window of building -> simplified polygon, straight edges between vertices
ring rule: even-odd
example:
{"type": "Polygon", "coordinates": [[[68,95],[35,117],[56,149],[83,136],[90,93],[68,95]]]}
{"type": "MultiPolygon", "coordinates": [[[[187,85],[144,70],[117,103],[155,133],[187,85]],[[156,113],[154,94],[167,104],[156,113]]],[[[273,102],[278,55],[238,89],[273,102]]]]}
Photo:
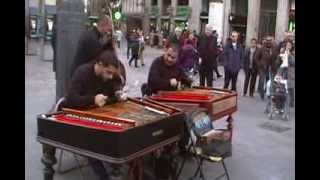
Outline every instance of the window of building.
{"type": "Polygon", "coordinates": [[[162,3],[163,1],[162,10],[162,15],[167,16],[171,13],[168,12],[168,7],[171,6],[171,0],[163,0],[162,3]]]}
{"type": "Polygon", "coordinates": [[[171,0],[163,0],[163,6],[171,6],[171,0]]]}
{"type": "Polygon", "coordinates": [[[277,0],[261,0],[260,18],[259,23],[259,39],[261,39],[264,37],[269,35],[274,36],[275,34],[276,21],[277,9],[277,0]]]}
{"type": "Polygon", "coordinates": [[[188,0],[178,0],[178,5],[188,5],[188,0]]]}
{"type": "Polygon", "coordinates": [[[151,3],[152,6],[156,6],[157,4],[157,0],[152,0],[151,3]]]}

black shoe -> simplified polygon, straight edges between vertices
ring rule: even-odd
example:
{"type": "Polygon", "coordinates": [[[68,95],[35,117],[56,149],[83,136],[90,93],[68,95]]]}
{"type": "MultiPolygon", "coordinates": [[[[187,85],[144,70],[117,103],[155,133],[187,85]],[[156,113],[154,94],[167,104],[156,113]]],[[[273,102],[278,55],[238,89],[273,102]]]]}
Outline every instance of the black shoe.
{"type": "Polygon", "coordinates": [[[245,93],[241,96],[245,97],[246,95],[246,93],[245,93]]]}
{"type": "Polygon", "coordinates": [[[221,78],[223,76],[221,75],[217,75],[217,78],[221,78]]]}
{"type": "Polygon", "coordinates": [[[145,64],[142,64],[142,66],[145,66],[145,64]]]}

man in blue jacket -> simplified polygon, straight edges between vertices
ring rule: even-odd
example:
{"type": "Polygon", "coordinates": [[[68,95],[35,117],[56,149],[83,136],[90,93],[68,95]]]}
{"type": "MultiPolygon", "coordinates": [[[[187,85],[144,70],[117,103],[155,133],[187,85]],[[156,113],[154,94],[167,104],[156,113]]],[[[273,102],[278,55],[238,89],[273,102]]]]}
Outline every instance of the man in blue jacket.
{"type": "Polygon", "coordinates": [[[238,73],[241,68],[244,56],[243,48],[239,42],[238,41],[239,33],[235,31],[233,31],[231,35],[231,43],[228,43],[224,48],[223,56],[224,60],[225,79],[224,84],[224,89],[228,89],[230,81],[232,81],[232,85],[231,90],[236,91],[236,88],[238,73]]]}

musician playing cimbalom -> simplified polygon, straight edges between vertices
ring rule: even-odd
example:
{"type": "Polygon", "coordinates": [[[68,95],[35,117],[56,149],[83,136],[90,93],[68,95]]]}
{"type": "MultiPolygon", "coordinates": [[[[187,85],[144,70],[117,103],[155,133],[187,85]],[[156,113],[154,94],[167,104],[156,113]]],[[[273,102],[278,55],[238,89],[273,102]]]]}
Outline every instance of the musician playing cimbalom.
{"type": "MultiPolygon", "coordinates": [[[[106,104],[126,99],[126,94],[121,92],[124,85],[126,76],[125,71],[123,64],[119,61],[113,51],[108,50],[101,53],[95,61],[84,64],[80,66],[76,69],[72,78],[70,88],[67,94],[65,104],[62,106],[67,107],[77,107],[98,106],[100,107],[106,104]]],[[[95,173],[99,176],[100,180],[108,180],[109,176],[104,167],[102,162],[95,159],[89,158],[89,162],[95,173]]]]}
{"type": "Polygon", "coordinates": [[[182,69],[178,68],[177,64],[176,63],[177,56],[177,52],[176,48],[175,48],[169,44],[167,44],[163,55],[159,57],[156,58],[153,62],[149,71],[147,87],[142,87],[142,91],[146,91],[143,94],[151,95],[152,93],[156,93],[161,90],[174,90],[178,89],[180,85],[190,86],[192,82],[192,80],[188,78],[182,69]]]}
{"type": "MultiPolygon", "coordinates": [[[[179,86],[191,86],[192,80],[189,78],[187,76],[182,69],[179,68],[176,63],[177,57],[177,49],[168,43],[165,47],[164,54],[161,56],[156,58],[153,62],[151,66],[149,71],[148,80],[147,84],[144,84],[141,89],[143,94],[150,95],[159,91],[164,90],[168,91],[175,90],[179,89],[179,86]]],[[[173,174],[175,168],[175,165],[172,160],[172,156],[175,152],[175,146],[167,146],[161,151],[157,151],[156,156],[158,157],[155,162],[155,176],[160,180],[166,180],[170,178],[173,174]]]]}

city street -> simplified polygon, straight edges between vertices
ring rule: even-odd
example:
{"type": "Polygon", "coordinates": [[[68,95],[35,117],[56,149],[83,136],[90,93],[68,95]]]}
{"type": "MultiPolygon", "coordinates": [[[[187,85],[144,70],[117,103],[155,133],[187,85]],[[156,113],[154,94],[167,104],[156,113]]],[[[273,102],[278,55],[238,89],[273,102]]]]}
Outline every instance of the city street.
{"type": "MultiPolygon", "coordinates": [[[[233,155],[225,160],[230,176],[231,180],[295,180],[295,122],[294,109],[291,109],[291,118],[288,122],[280,119],[269,120],[266,114],[263,112],[266,105],[266,101],[262,101],[256,93],[254,98],[246,97],[241,96],[244,78],[244,74],[242,70],[239,74],[237,87],[238,91],[238,111],[234,114],[233,155]]],[[[42,170],[44,166],[41,162],[42,150],[40,143],[36,142],[37,126],[36,116],[41,113],[46,113],[53,105],[55,98],[55,75],[52,69],[52,53],[51,46],[47,45],[45,48],[45,60],[39,60],[39,44],[33,40],[29,45],[29,53],[37,53],[38,55],[34,56],[25,56],[25,145],[25,180],[43,180],[42,170]]],[[[150,47],[146,47],[145,52],[145,66],[139,68],[129,67],[126,55],[126,43],[123,41],[119,56],[125,67],[126,67],[128,92],[131,97],[141,96],[140,87],[142,83],[146,82],[150,66],[153,60],[161,54],[162,50],[150,47]]],[[[220,175],[223,171],[222,166],[218,164],[205,163],[204,170],[205,177],[209,180],[211,180],[220,175]]],[[[70,172],[62,175],[58,173],[55,174],[55,180],[81,180],[81,174],[79,170],[74,170],[70,172]]],[[[186,180],[193,175],[196,169],[196,163],[190,159],[185,167],[179,180],[186,180]]],[[[67,168],[75,165],[75,160],[71,154],[65,153],[62,168],[67,168]]],[[[90,168],[87,165],[83,170],[85,178],[92,180],[98,179],[90,168]]],[[[214,87],[221,88],[223,84],[223,78],[214,81],[214,87]]],[[[219,71],[223,74],[223,67],[219,67],[219,71]]],[[[86,162],[85,158],[81,158],[81,162],[86,162]]],[[[60,151],[55,154],[58,159],[60,151]]]]}

